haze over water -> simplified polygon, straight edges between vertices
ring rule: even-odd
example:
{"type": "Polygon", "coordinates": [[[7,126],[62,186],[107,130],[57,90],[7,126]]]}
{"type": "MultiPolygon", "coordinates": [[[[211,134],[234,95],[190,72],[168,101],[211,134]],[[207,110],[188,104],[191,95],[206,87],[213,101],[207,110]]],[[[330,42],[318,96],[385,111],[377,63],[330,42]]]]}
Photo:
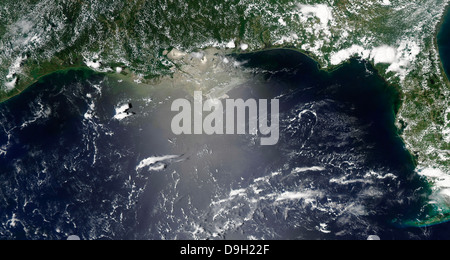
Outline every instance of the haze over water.
{"type": "Polygon", "coordinates": [[[247,68],[256,68],[254,78],[227,93],[231,99],[280,99],[281,124],[279,145],[261,148],[254,136],[174,136],[169,127],[174,114],[169,111],[174,99],[189,97],[188,91],[175,88],[142,87],[126,83],[118,83],[116,79],[82,70],[50,75],[20,95],[0,105],[1,124],[0,147],[5,151],[0,154],[1,175],[0,203],[0,238],[41,238],[64,239],[74,234],[84,239],[250,239],[363,239],[376,234],[382,239],[427,238],[439,236],[439,228],[401,228],[401,220],[413,216],[421,209],[420,194],[426,193],[426,186],[414,173],[414,164],[397,133],[394,123],[399,94],[384,82],[367,63],[355,60],[330,73],[319,70],[316,63],[300,53],[288,50],[275,50],[236,57],[247,62],[247,68]],[[117,117],[117,112],[125,105],[129,108],[124,116],[117,117]]]}

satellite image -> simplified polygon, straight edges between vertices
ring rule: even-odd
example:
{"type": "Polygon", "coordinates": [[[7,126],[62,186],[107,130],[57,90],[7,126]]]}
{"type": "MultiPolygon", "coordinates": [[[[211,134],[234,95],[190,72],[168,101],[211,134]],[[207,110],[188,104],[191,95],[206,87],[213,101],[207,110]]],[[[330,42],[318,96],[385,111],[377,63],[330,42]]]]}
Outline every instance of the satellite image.
{"type": "Polygon", "coordinates": [[[0,0],[0,240],[375,240],[450,240],[450,80],[450,0],[77,0],[0,0]]]}

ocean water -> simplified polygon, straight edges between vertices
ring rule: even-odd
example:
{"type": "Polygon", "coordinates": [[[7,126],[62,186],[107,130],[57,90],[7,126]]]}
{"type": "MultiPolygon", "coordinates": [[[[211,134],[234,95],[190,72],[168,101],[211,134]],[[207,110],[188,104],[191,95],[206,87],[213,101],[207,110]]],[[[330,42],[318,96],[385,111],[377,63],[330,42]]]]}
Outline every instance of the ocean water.
{"type": "Polygon", "coordinates": [[[141,86],[118,81],[115,77],[82,70],[59,72],[46,77],[19,95],[0,105],[0,183],[0,239],[63,239],[75,235],[84,239],[365,239],[373,234],[386,239],[414,239],[445,238],[446,225],[427,228],[406,228],[401,226],[402,220],[411,218],[420,213],[428,187],[414,172],[414,162],[399,137],[394,125],[395,111],[399,101],[399,94],[383,80],[369,64],[355,59],[333,72],[320,71],[316,63],[304,55],[290,50],[273,50],[233,57],[247,64],[242,69],[254,71],[246,83],[228,93],[231,99],[263,98],[280,100],[280,141],[276,146],[260,147],[258,136],[248,135],[210,136],[203,135],[175,136],[170,129],[171,120],[175,114],[169,109],[176,98],[192,98],[188,92],[176,87],[141,86]]]}
{"type": "Polygon", "coordinates": [[[442,23],[437,37],[437,41],[442,64],[447,75],[450,75],[450,16],[448,11],[447,9],[447,13],[442,23]]]}
{"type": "MultiPolygon", "coordinates": [[[[447,76],[447,78],[450,78],[450,19],[450,9],[447,7],[446,13],[444,17],[440,28],[438,32],[437,38],[437,42],[439,50],[439,53],[442,65],[447,76]]],[[[444,239],[448,240],[449,236],[448,235],[450,231],[450,223],[445,223],[434,226],[429,229],[432,230],[434,235],[433,238],[438,239],[444,239]]]]}

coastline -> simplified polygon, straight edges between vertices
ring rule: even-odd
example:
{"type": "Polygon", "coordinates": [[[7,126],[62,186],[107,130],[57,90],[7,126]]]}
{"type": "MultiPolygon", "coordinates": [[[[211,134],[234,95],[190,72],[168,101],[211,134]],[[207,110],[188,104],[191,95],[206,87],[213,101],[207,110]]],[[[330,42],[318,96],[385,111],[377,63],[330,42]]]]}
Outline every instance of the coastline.
{"type": "Polygon", "coordinates": [[[80,65],[76,66],[62,67],[56,70],[41,75],[31,80],[24,83],[18,87],[15,88],[8,93],[2,93],[2,95],[0,98],[0,104],[5,102],[19,95],[30,87],[38,82],[44,78],[48,76],[50,76],[55,73],[61,73],[61,72],[65,73],[69,72],[73,70],[90,70],[97,73],[101,73],[102,72],[97,72],[90,69],[89,67],[85,66],[78,66],[80,65]],[[2,96],[4,95],[5,97],[2,96]]]}
{"type": "MultiPolygon", "coordinates": [[[[427,218],[423,219],[418,219],[405,222],[404,225],[407,227],[412,227],[425,228],[434,226],[450,222],[450,205],[437,204],[437,202],[429,201],[429,205],[424,205],[431,207],[427,210],[430,214],[427,218]]],[[[447,4],[440,20],[436,25],[433,40],[434,50],[439,58],[439,65],[440,75],[443,79],[443,83],[450,89],[450,74],[449,76],[450,70],[446,71],[443,61],[443,57],[439,43],[439,36],[444,28],[445,22],[450,23],[450,4],[447,4]]],[[[434,188],[433,180],[429,180],[428,177],[425,177],[430,189],[434,188]]],[[[433,190],[430,196],[434,194],[433,190]]]]}
{"type": "MultiPolygon", "coordinates": [[[[92,159],[97,158],[97,163],[105,163],[106,166],[112,171],[107,171],[98,165],[94,167],[98,169],[99,173],[103,172],[108,179],[110,176],[122,176],[124,178],[120,179],[119,186],[128,179],[128,175],[123,176],[123,172],[131,171],[130,174],[134,177],[133,171],[138,163],[149,156],[157,156],[161,150],[161,155],[165,155],[165,154],[184,154],[176,151],[174,153],[169,153],[171,151],[174,144],[172,141],[174,139],[170,139],[166,142],[166,138],[157,138],[161,135],[149,131],[155,127],[159,128],[160,120],[170,120],[170,116],[166,118],[159,116],[165,113],[165,111],[169,111],[170,102],[165,103],[164,107],[157,106],[159,109],[155,110],[152,107],[164,99],[159,99],[158,97],[165,97],[166,95],[155,94],[155,99],[149,103],[148,110],[143,110],[140,109],[146,101],[143,100],[142,96],[136,95],[134,100],[134,95],[139,93],[136,93],[134,87],[119,83],[113,84],[118,81],[109,80],[109,76],[105,80],[101,76],[94,75],[95,80],[88,79],[88,84],[64,84],[63,89],[67,92],[60,96],[61,100],[68,100],[70,103],[78,103],[73,101],[73,100],[83,101],[79,104],[78,112],[72,115],[78,119],[73,121],[76,121],[80,125],[84,125],[84,128],[81,128],[79,139],[75,138],[77,136],[72,132],[72,129],[76,129],[76,127],[68,121],[72,121],[72,120],[61,120],[61,123],[70,126],[66,128],[65,136],[70,142],[64,142],[64,145],[60,145],[63,142],[59,141],[61,137],[58,135],[54,135],[53,132],[46,131],[47,136],[56,137],[50,140],[56,140],[55,145],[53,147],[47,138],[42,138],[42,141],[38,137],[36,142],[43,147],[44,151],[47,149],[46,147],[57,149],[56,154],[61,154],[59,158],[67,158],[71,161],[74,156],[71,153],[69,157],[63,151],[72,145],[76,147],[81,146],[83,151],[88,144],[91,150],[85,150],[90,152],[90,155],[82,158],[87,158],[86,168],[77,168],[77,171],[82,173],[87,171],[92,167],[90,163],[92,159]],[[150,117],[144,116],[141,119],[129,119],[126,120],[139,120],[129,125],[127,121],[119,122],[111,119],[114,114],[114,109],[120,106],[122,104],[122,101],[133,103],[133,110],[132,111],[137,113],[137,118],[141,113],[146,111],[150,117]],[[80,145],[81,134],[86,133],[91,136],[96,136],[94,132],[89,132],[90,129],[93,129],[98,123],[105,123],[106,129],[102,130],[99,135],[102,136],[102,139],[85,139],[86,142],[80,145]],[[132,148],[138,147],[139,150],[132,149],[131,159],[124,156],[123,161],[116,159],[118,157],[123,158],[120,152],[125,151],[125,148],[132,147],[132,148]],[[156,140],[160,140],[170,148],[166,150],[154,144],[160,143],[156,140]],[[115,167],[117,165],[126,165],[126,163],[131,161],[129,168],[115,167]],[[98,151],[103,151],[96,153],[96,150],[92,149],[92,144],[98,145],[98,151]],[[111,157],[110,151],[114,153],[118,151],[119,153],[117,157],[111,157]],[[97,88],[92,86],[100,84],[101,92],[97,92],[97,88]],[[110,142],[115,142],[114,144],[118,146],[113,146],[114,149],[110,149],[110,142]],[[139,147],[141,143],[148,143],[148,145],[142,147],[139,147]],[[95,104],[95,109],[90,106],[90,104],[95,104]],[[130,146],[124,146],[125,143],[130,143],[130,146]],[[86,95],[86,93],[92,93],[92,96],[86,95]],[[111,166],[106,163],[112,161],[111,166]],[[147,136],[148,140],[141,137],[147,136]],[[103,139],[107,145],[103,145],[103,139]],[[142,121],[142,130],[141,127],[136,127],[136,126],[141,126],[142,121]],[[105,133],[115,133],[111,135],[105,133]],[[102,119],[96,119],[97,116],[102,119]],[[112,86],[115,89],[111,89],[112,86]],[[78,93],[75,96],[74,93],[78,93]],[[85,117],[83,115],[89,115],[85,117]],[[95,154],[97,157],[93,157],[95,154]],[[102,158],[106,160],[104,162],[102,158]],[[162,112],[162,114],[157,114],[162,112]],[[93,118],[90,117],[91,114],[93,118]],[[146,126],[143,126],[144,123],[146,126]],[[104,150],[106,153],[103,153],[104,150]]],[[[351,123],[354,120],[346,121],[345,119],[343,122],[349,122],[353,126],[343,131],[349,134],[347,135],[350,141],[348,145],[350,145],[345,147],[343,151],[342,146],[338,144],[341,142],[336,142],[330,146],[333,150],[329,150],[330,152],[335,151],[336,154],[342,154],[331,161],[327,155],[329,152],[324,153],[318,150],[318,156],[310,156],[311,159],[310,163],[304,161],[301,155],[298,158],[292,158],[287,155],[282,156],[282,161],[274,167],[267,167],[267,172],[259,173],[260,171],[254,167],[248,167],[249,170],[243,170],[242,173],[247,176],[247,172],[253,172],[253,168],[255,173],[254,175],[249,176],[250,185],[237,186],[236,188],[231,187],[231,192],[236,190],[241,194],[249,194],[249,201],[253,201],[253,198],[256,198],[258,200],[263,197],[258,197],[258,194],[255,193],[253,196],[253,190],[260,187],[265,189],[262,191],[265,194],[279,194],[274,196],[280,196],[282,199],[297,194],[296,192],[310,192],[302,186],[299,187],[295,185],[295,182],[282,177],[285,175],[291,175],[291,169],[294,170],[299,169],[297,166],[317,166],[309,169],[317,168],[318,165],[326,169],[326,168],[336,167],[336,171],[326,171],[326,173],[318,173],[314,170],[310,173],[304,172],[305,182],[308,183],[310,180],[307,175],[317,176],[318,180],[312,180],[313,183],[320,183],[318,188],[311,188],[311,191],[323,190],[324,194],[328,194],[328,191],[333,201],[324,201],[323,206],[329,209],[332,215],[335,211],[334,208],[346,215],[353,216],[353,213],[348,210],[348,205],[358,204],[357,205],[373,205],[373,210],[370,210],[370,212],[376,212],[378,210],[380,211],[374,214],[374,218],[370,217],[374,222],[370,222],[375,228],[371,233],[376,233],[382,237],[387,238],[384,234],[379,234],[384,232],[383,230],[393,230],[400,236],[405,233],[404,231],[391,226],[389,226],[391,216],[388,211],[380,210],[378,203],[371,204],[372,200],[363,195],[361,197],[354,198],[359,195],[354,196],[352,194],[348,194],[348,187],[355,187],[355,189],[360,189],[364,192],[366,188],[373,185],[364,181],[359,185],[359,180],[369,173],[366,174],[366,170],[377,169],[379,164],[377,163],[376,166],[367,168],[364,167],[364,170],[357,170],[356,168],[353,168],[349,161],[353,161],[353,158],[359,157],[361,153],[366,154],[367,150],[366,150],[366,145],[359,142],[355,143],[352,140],[355,129],[359,129],[360,123],[351,123]],[[267,178],[267,180],[276,185],[281,178],[287,182],[279,184],[280,190],[269,190],[266,191],[265,188],[264,182],[256,181],[256,178],[260,177],[259,180],[267,178]],[[357,172],[358,176],[349,175],[347,176],[347,173],[341,172],[341,166],[343,171],[345,171],[344,169],[356,169],[350,172],[357,172]],[[350,151],[350,154],[354,154],[355,156],[350,156],[346,147],[353,147],[355,145],[359,148],[355,151],[350,151]],[[335,175],[340,174],[344,179],[336,179],[331,185],[329,180],[335,177],[339,177],[335,175]],[[291,166],[282,172],[281,167],[285,167],[286,164],[284,160],[287,160],[291,166]],[[290,186],[286,188],[285,184],[294,183],[292,185],[293,193],[285,192],[285,190],[290,191],[290,186]],[[271,172],[279,168],[281,173],[275,173],[281,175],[278,177],[273,177],[274,173],[271,172]],[[342,191],[342,195],[336,196],[336,200],[334,200],[335,195],[341,194],[342,191]],[[340,204],[337,207],[334,201],[340,204]],[[343,189],[338,191],[334,188],[343,189]],[[356,183],[351,183],[355,179],[356,183]],[[350,184],[345,184],[347,180],[350,184]],[[386,212],[387,214],[384,214],[380,212],[386,212]],[[322,155],[325,157],[318,157],[322,155]]],[[[333,74],[332,79],[328,79],[327,75],[322,72],[317,72],[317,76],[322,76],[322,78],[313,77],[314,81],[307,81],[312,82],[314,86],[314,82],[322,82],[322,83],[326,82],[327,84],[321,84],[321,86],[317,86],[319,89],[312,89],[313,93],[320,93],[321,91],[317,92],[317,90],[323,88],[328,94],[322,97],[336,97],[334,90],[329,89],[330,83],[332,85],[337,82],[336,86],[341,85],[345,88],[335,88],[340,92],[338,99],[345,104],[351,100],[357,101],[357,103],[368,109],[366,111],[372,111],[371,108],[375,107],[368,104],[381,104],[385,102],[378,102],[384,100],[379,98],[377,95],[367,95],[368,92],[364,90],[364,86],[369,86],[369,89],[373,89],[372,87],[375,87],[375,93],[386,93],[388,86],[378,87],[383,85],[380,79],[375,73],[371,73],[370,80],[366,79],[361,82],[360,77],[356,77],[358,75],[361,76],[363,79],[366,71],[365,64],[359,62],[354,58],[349,66],[343,66],[343,70],[333,74]],[[349,93],[353,93],[352,89],[359,94],[349,96],[349,93]],[[358,84],[345,84],[348,83],[347,79],[358,84]],[[376,86],[371,86],[370,82],[378,82],[376,86]],[[360,100],[367,100],[371,102],[367,103],[360,100]],[[356,73],[347,73],[352,71],[356,73]],[[356,72],[359,72],[363,74],[357,74],[356,72]],[[365,84],[364,82],[369,83],[369,84],[365,84]],[[363,98],[359,99],[358,96],[363,98]],[[323,82],[322,79],[326,79],[323,82]]],[[[77,83],[79,80],[84,81],[84,79],[81,77],[83,75],[82,72],[69,74],[78,74],[77,77],[70,77],[73,80],[65,81],[68,78],[64,73],[43,79],[44,83],[38,83],[20,96],[19,98],[14,99],[12,103],[14,104],[7,104],[7,108],[11,108],[10,105],[19,105],[16,108],[20,109],[9,109],[16,113],[3,120],[8,120],[8,118],[14,118],[17,114],[20,114],[23,107],[26,111],[29,101],[36,100],[36,96],[42,96],[41,102],[44,108],[51,106],[52,110],[64,117],[67,113],[65,109],[71,110],[75,108],[65,103],[61,103],[65,105],[58,106],[56,104],[61,102],[57,99],[53,98],[54,94],[51,93],[59,93],[58,82],[73,82],[74,79],[77,83]],[[47,85],[51,89],[56,90],[56,92],[45,92],[45,86],[47,85]],[[60,79],[57,81],[52,78],[56,77],[60,79]]],[[[400,145],[395,145],[395,149],[387,149],[387,153],[380,153],[384,149],[383,147],[388,147],[384,145],[377,146],[376,152],[367,153],[367,155],[374,155],[371,157],[371,162],[381,162],[377,158],[384,158],[388,160],[382,160],[388,162],[388,164],[399,165],[389,159],[394,158],[401,158],[396,156],[389,156],[393,150],[393,155],[399,154],[397,152],[406,156],[400,145]],[[378,157],[379,154],[381,157],[378,157]]],[[[300,60],[300,63],[307,67],[309,69],[304,71],[316,71],[315,63],[306,56],[287,51],[285,56],[275,55],[269,57],[278,57],[278,64],[281,65],[288,63],[283,57],[292,57],[293,61],[289,64],[295,64],[300,60]]],[[[389,174],[390,171],[384,171],[386,166],[383,162],[379,171],[370,173],[370,176],[365,177],[382,186],[386,180],[388,183],[398,183],[394,176],[389,174]]],[[[241,202],[241,195],[227,199],[229,194],[227,189],[224,192],[224,198],[221,195],[216,196],[215,193],[212,193],[215,199],[211,201],[216,206],[227,208],[230,205],[230,208],[233,207],[237,200],[239,204],[241,202]],[[224,205],[221,201],[226,201],[224,205]]],[[[370,232],[366,230],[366,216],[364,213],[358,213],[358,212],[354,213],[358,215],[360,214],[364,215],[356,218],[347,222],[350,224],[344,228],[347,230],[354,230],[349,228],[352,228],[355,221],[359,221],[360,218],[362,219],[361,225],[363,232],[370,232]]],[[[271,153],[267,153],[267,151],[261,151],[261,153],[264,157],[259,157],[257,153],[254,158],[257,166],[265,161],[270,164],[272,160],[276,161],[274,157],[271,157],[271,153]]],[[[330,116],[328,112],[333,113],[334,109],[328,109],[328,105],[326,110],[320,110],[320,105],[316,108],[311,106],[311,109],[317,110],[319,117],[321,117],[319,113],[326,113],[327,116],[321,119],[324,126],[329,124],[326,118],[339,118],[340,117],[330,116]]],[[[145,179],[148,176],[154,177],[155,179],[150,179],[152,183],[156,183],[160,175],[164,177],[166,174],[163,173],[145,174],[145,172],[136,175],[145,179]]],[[[88,217],[97,217],[97,212],[103,212],[103,207],[98,208],[94,206],[87,208],[88,217]]],[[[103,178],[98,178],[93,180],[91,178],[86,178],[86,183],[92,184],[94,188],[99,185],[101,186],[104,179],[103,178]],[[96,182],[97,179],[101,182],[96,182]]],[[[61,168],[62,175],[61,175],[62,181],[65,181],[66,170],[63,167],[57,167],[58,164],[55,164],[57,168],[50,168],[49,172],[55,173],[53,176],[60,172],[58,172],[58,168],[61,168]]],[[[28,129],[29,132],[39,131],[42,126],[45,130],[45,124],[36,121],[36,125],[30,125],[28,129]]],[[[189,165],[172,166],[168,165],[168,169],[169,178],[166,178],[169,183],[174,183],[170,177],[171,167],[181,167],[187,170],[192,169],[189,165]]],[[[302,148],[302,142],[299,142],[297,148],[292,147],[289,136],[286,136],[288,138],[286,144],[289,149],[286,150],[287,153],[291,149],[299,149],[301,152],[302,148]]],[[[296,99],[303,96],[301,93],[300,96],[296,97],[293,104],[294,110],[288,110],[294,112],[294,117],[299,111],[297,111],[296,104],[300,104],[301,107],[303,102],[296,99]]],[[[196,155],[192,160],[190,159],[186,161],[194,166],[199,162],[205,161],[204,157],[199,156],[197,161],[196,155]]],[[[359,226],[355,227],[359,232],[348,232],[347,238],[360,238],[359,226]]],[[[331,215],[327,211],[317,210],[317,219],[322,218],[323,215],[325,218],[331,215]]],[[[387,193],[390,194],[388,199],[394,202],[397,201],[397,191],[387,193]]],[[[293,222],[286,222],[286,224],[283,222],[281,224],[290,230],[292,225],[290,223],[298,223],[296,218],[292,218],[293,222]]],[[[323,135],[318,135],[314,142],[311,140],[314,149],[316,141],[327,140],[323,135]]],[[[357,159],[354,162],[359,165],[372,165],[371,163],[367,164],[363,157],[362,160],[357,159]]],[[[240,158],[245,158],[245,161],[250,161],[250,159],[253,159],[246,149],[243,151],[248,156],[239,156],[240,158]]],[[[4,160],[9,163],[11,161],[10,158],[14,158],[16,155],[12,151],[4,160]]],[[[164,182],[158,182],[160,187],[167,187],[167,190],[172,191],[172,186],[169,185],[163,185],[164,182]]],[[[63,232],[77,233],[81,236],[85,233],[81,231],[69,231],[61,228],[63,232]]],[[[311,226],[313,229],[316,225],[319,225],[320,222],[314,223],[314,225],[308,225],[312,223],[308,222],[304,224],[307,227],[311,226]]],[[[330,125],[330,130],[340,129],[339,125],[330,125]]],[[[348,108],[347,112],[353,115],[352,106],[345,105],[348,108]]],[[[181,95],[180,96],[184,96],[185,93],[180,93],[176,89],[171,89],[173,92],[181,95]]],[[[137,212],[133,207],[129,211],[133,216],[137,212]]],[[[341,219],[341,214],[334,215],[337,222],[341,219]]],[[[290,200],[285,200],[288,205],[297,204],[295,201],[289,202],[290,200]]],[[[250,88],[244,91],[259,95],[259,92],[254,93],[250,88]]],[[[145,92],[146,87],[142,85],[137,88],[145,92]]],[[[222,156],[218,156],[220,165],[223,165],[222,156]]],[[[206,164],[207,173],[210,172],[209,169],[211,168],[209,163],[206,164]]],[[[18,215],[17,218],[26,219],[26,215],[18,215]]],[[[124,191],[128,193],[124,193],[124,198],[128,198],[129,190],[124,191]]],[[[381,128],[373,128],[373,131],[371,133],[380,133],[379,131],[374,131],[381,128]]],[[[383,139],[381,141],[391,143],[390,139],[383,139]]],[[[48,160],[47,158],[36,162],[37,164],[48,160]]],[[[59,123],[59,118],[57,116],[53,122],[59,123]]],[[[240,149],[242,147],[242,142],[236,143],[240,149]]],[[[164,131],[161,131],[162,134],[161,137],[167,137],[164,131]]],[[[63,209],[58,211],[64,212],[65,204],[61,204],[63,209]]],[[[71,211],[70,213],[74,216],[78,211],[71,211]]],[[[305,97],[305,102],[312,99],[310,97],[305,97]]],[[[307,211],[307,213],[316,216],[316,213],[307,211]]],[[[163,210],[161,216],[165,218],[166,214],[163,210]]],[[[188,136],[187,138],[189,144],[193,143],[188,136]]],[[[313,116],[314,113],[307,113],[304,115],[313,116]]],[[[93,174],[89,176],[104,176],[99,174],[93,174]]],[[[308,74],[308,77],[316,75],[316,73],[308,74]]],[[[366,132],[367,129],[364,126],[361,131],[366,132]]],[[[345,238],[340,235],[335,236],[335,238],[345,238]]],[[[214,151],[222,149],[222,146],[219,146],[214,151]]],[[[235,94],[240,94],[235,96],[238,98],[242,92],[239,92],[235,94]]],[[[172,96],[172,99],[175,99],[179,97],[174,95],[172,96]]],[[[237,172],[234,168],[225,172],[232,171],[237,172]]],[[[265,90],[261,89],[261,93],[266,94],[265,90]]],[[[335,233],[342,230],[340,226],[335,233]]],[[[299,81],[295,79],[291,81],[295,83],[299,81]]],[[[373,143],[375,139],[371,139],[369,143],[373,143]]],[[[332,236],[333,234],[326,234],[323,236],[332,236]]],[[[228,186],[228,185],[218,185],[217,187],[228,186]]],[[[187,192],[191,192],[191,189],[186,188],[187,192]]],[[[416,229],[415,232],[419,234],[420,230],[416,229]]],[[[49,157],[54,153],[48,152],[49,157]]],[[[46,118],[42,118],[43,122],[46,122],[46,118]]],[[[326,143],[331,143],[332,140],[326,141],[326,143]]],[[[300,69],[299,72],[301,75],[303,70],[300,69]]],[[[20,126],[22,121],[18,121],[18,124],[20,126]]],[[[196,148],[193,153],[196,154],[197,150],[196,148]]],[[[330,104],[336,104],[335,102],[330,102],[330,104]]],[[[233,161],[233,157],[226,157],[231,159],[233,161]]],[[[398,210],[398,207],[393,209],[396,211],[398,210]]],[[[292,87],[295,87],[299,85],[295,84],[292,87]]],[[[236,181],[239,181],[238,178],[234,178],[236,181]]],[[[375,196],[382,196],[381,193],[375,196]]],[[[123,205],[122,201],[117,202],[123,205]]],[[[33,150],[38,150],[38,148],[33,148],[33,150]]],[[[302,204],[298,204],[300,209],[302,204]]],[[[217,223],[221,223],[220,218],[217,223]]],[[[184,144],[179,146],[186,147],[184,144]]],[[[191,150],[186,153],[189,155],[191,150]]],[[[265,56],[264,53],[259,56],[265,56]]],[[[387,96],[386,94],[382,94],[382,96],[387,96]]],[[[303,107],[302,110],[309,107],[303,107]]],[[[22,143],[22,142],[17,141],[18,144],[22,143]]],[[[62,165],[63,159],[59,165],[62,165]]],[[[229,149],[225,149],[225,151],[229,151],[229,149]]],[[[187,178],[196,180],[195,178],[187,178]]],[[[156,194],[160,191],[156,190],[156,194]]],[[[82,226],[77,222],[78,226],[82,226]]],[[[328,136],[328,131],[325,134],[328,136]]],[[[381,136],[386,136],[386,135],[381,134],[381,136]]],[[[180,177],[183,172],[180,172],[180,177]]],[[[399,176],[404,176],[400,173],[399,176]]],[[[223,216],[228,217],[228,214],[223,216]]],[[[330,220],[329,223],[334,223],[330,220]]],[[[49,225],[50,228],[54,225],[49,225]]],[[[117,74],[119,78],[121,75],[117,74]]],[[[393,125],[392,122],[389,127],[393,125]]],[[[302,137],[298,136],[300,140],[302,137]]],[[[155,189],[148,189],[154,191],[155,189]]],[[[269,93],[270,95],[275,93],[269,93]]],[[[342,111],[339,111],[339,115],[342,111]]],[[[204,151],[201,148],[200,151],[204,151]]],[[[176,196],[173,197],[176,200],[176,196]]],[[[134,204],[128,204],[128,205],[134,205],[134,204]]],[[[53,219],[50,220],[53,223],[53,219]]],[[[289,77],[289,72],[288,72],[288,77],[289,77]]],[[[374,93],[371,91],[369,93],[374,93]]],[[[375,111],[380,111],[375,109],[375,111]]],[[[22,135],[26,137],[27,135],[22,135]]],[[[219,183],[221,183],[219,178],[219,183]]],[[[405,186],[407,185],[405,181],[405,186]]],[[[274,216],[279,216],[278,214],[274,216]]],[[[58,216],[54,218],[57,219],[58,216]]],[[[383,115],[386,115],[384,112],[383,115]]],[[[52,118],[54,115],[51,115],[52,118]]],[[[379,135],[376,135],[377,138],[379,135]]],[[[14,181],[14,178],[11,179],[14,181]]],[[[219,193],[221,190],[218,190],[219,193]]],[[[146,196],[148,193],[145,193],[146,196]]],[[[209,204],[206,204],[207,207],[209,204]]],[[[80,208],[85,209],[84,207],[80,208]]],[[[46,212],[43,212],[44,215],[46,212]]],[[[272,222],[269,222],[272,225],[272,222]]],[[[270,58],[268,60],[270,62],[270,58]]],[[[75,218],[73,220],[75,222],[75,218]]]]}
{"type": "Polygon", "coordinates": [[[442,56],[440,50],[438,38],[440,33],[441,33],[442,27],[447,19],[449,19],[450,21],[450,4],[448,4],[445,8],[445,9],[441,18],[435,29],[435,35],[434,39],[433,39],[437,54],[438,54],[440,60],[439,65],[443,75],[444,80],[448,87],[450,88],[450,77],[447,73],[445,69],[444,65],[442,61],[442,56]]]}
{"type": "MultiPolygon", "coordinates": [[[[398,114],[403,104],[403,93],[400,85],[388,81],[380,72],[379,68],[377,68],[373,61],[364,59],[357,56],[353,57],[338,65],[333,65],[325,68],[318,59],[313,54],[291,46],[272,46],[270,47],[258,50],[246,51],[240,51],[239,49],[231,50],[225,55],[237,57],[241,55],[249,55],[267,52],[277,50],[293,51],[302,54],[313,62],[314,62],[318,70],[330,75],[352,62],[352,60],[358,60],[367,63],[380,79],[388,86],[394,89],[399,96],[394,97],[395,101],[392,108],[395,121],[398,121],[398,114]]],[[[80,65],[71,67],[63,68],[48,73],[37,78],[21,90],[14,94],[4,99],[0,100],[0,104],[5,102],[19,95],[44,78],[59,73],[64,73],[81,70],[94,74],[109,76],[128,82],[130,84],[140,86],[153,86],[166,77],[173,77],[173,74],[169,75],[164,75],[139,83],[134,82],[136,75],[128,69],[121,73],[111,72],[103,72],[97,71],[85,65],[80,65]]],[[[399,138],[405,145],[406,143],[396,122],[392,127],[396,130],[398,139],[399,138]]],[[[408,150],[409,155],[417,168],[418,161],[416,157],[408,150]]],[[[207,48],[201,49],[206,51],[207,48]]]]}
{"type": "MultiPolygon", "coordinates": [[[[372,61],[363,59],[360,57],[355,56],[338,65],[333,65],[328,67],[324,67],[321,63],[318,58],[313,55],[314,54],[308,52],[289,45],[285,46],[281,45],[282,46],[274,46],[266,48],[249,51],[243,51],[235,50],[231,51],[228,55],[237,56],[244,54],[255,54],[268,51],[275,50],[288,50],[297,52],[302,54],[306,56],[312,60],[317,64],[317,68],[322,71],[327,73],[331,73],[336,71],[350,62],[354,58],[369,63],[377,73],[380,76],[390,85],[393,85],[387,81],[379,72],[375,65],[372,61]]],[[[89,70],[95,73],[107,75],[118,75],[114,72],[103,72],[97,71],[84,64],[80,65],[67,67],[62,67],[58,69],[44,74],[28,82],[26,82],[22,85],[13,89],[9,93],[5,93],[5,97],[0,97],[0,104],[20,94],[27,89],[42,79],[55,73],[66,72],[73,70],[89,70]]],[[[134,75],[131,71],[130,73],[124,74],[120,73],[120,77],[125,80],[129,78],[131,83],[134,75]]],[[[162,75],[155,78],[157,80],[170,75],[162,75]]],[[[207,47],[200,50],[205,50],[211,47],[207,47]]],[[[150,83],[145,85],[151,85],[150,83]]],[[[450,12],[450,5],[449,10],[450,12]]]]}

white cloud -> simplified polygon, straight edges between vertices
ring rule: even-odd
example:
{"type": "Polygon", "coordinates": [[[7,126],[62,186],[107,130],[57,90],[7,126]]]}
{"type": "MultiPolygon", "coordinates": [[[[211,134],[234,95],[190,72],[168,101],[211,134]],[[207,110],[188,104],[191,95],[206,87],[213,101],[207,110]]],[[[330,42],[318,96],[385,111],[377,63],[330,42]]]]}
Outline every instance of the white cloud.
{"type": "Polygon", "coordinates": [[[116,113],[114,117],[113,118],[120,121],[134,114],[132,113],[131,112],[130,114],[129,109],[132,109],[131,108],[130,104],[126,103],[128,104],[119,105],[119,106],[115,108],[116,113]]]}
{"type": "Polygon", "coordinates": [[[314,16],[318,18],[323,26],[327,26],[330,21],[333,20],[332,10],[329,6],[322,4],[318,4],[316,5],[299,5],[301,13],[306,16],[314,16]]]}
{"type": "Polygon", "coordinates": [[[244,43],[240,45],[240,49],[244,51],[248,49],[249,47],[249,45],[244,43]]]}
{"type": "Polygon", "coordinates": [[[149,157],[149,158],[142,160],[136,168],[136,171],[150,166],[149,170],[160,170],[162,169],[158,167],[161,165],[156,165],[154,164],[165,162],[163,161],[171,160],[175,159],[180,157],[181,156],[173,155],[167,155],[165,156],[149,157]]]}
{"type": "Polygon", "coordinates": [[[370,58],[373,59],[374,63],[377,64],[391,64],[397,61],[397,53],[396,49],[390,46],[384,45],[379,47],[373,49],[370,58]]]}
{"type": "Polygon", "coordinates": [[[13,90],[15,88],[17,80],[17,77],[15,77],[10,81],[8,81],[5,83],[6,89],[5,89],[7,92],[13,90]]]}
{"type": "Polygon", "coordinates": [[[236,48],[236,46],[234,40],[230,41],[230,42],[226,44],[226,47],[232,49],[236,48]]]}
{"type": "Polygon", "coordinates": [[[397,74],[401,80],[404,80],[409,71],[410,64],[413,64],[421,50],[420,46],[415,41],[402,40],[397,48],[393,47],[394,46],[382,45],[369,50],[359,45],[354,45],[349,48],[341,50],[332,54],[330,58],[330,63],[333,65],[338,65],[346,61],[351,58],[356,56],[366,60],[371,60],[375,64],[386,64],[390,65],[387,70],[387,72],[393,72],[397,74]]]}
{"type": "Polygon", "coordinates": [[[370,54],[370,51],[365,50],[362,46],[357,45],[353,45],[353,46],[347,49],[344,49],[338,52],[331,55],[331,57],[330,61],[332,65],[338,65],[347,60],[355,56],[361,57],[364,59],[368,59],[370,54]]]}
{"type": "Polygon", "coordinates": [[[433,202],[440,204],[443,202],[445,203],[450,200],[450,175],[447,174],[440,169],[431,167],[427,168],[418,168],[418,174],[422,176],[426,177],[429,182],[434,184],[433,187],[433,193],[431,199],[436,200],[433,202]]]}

